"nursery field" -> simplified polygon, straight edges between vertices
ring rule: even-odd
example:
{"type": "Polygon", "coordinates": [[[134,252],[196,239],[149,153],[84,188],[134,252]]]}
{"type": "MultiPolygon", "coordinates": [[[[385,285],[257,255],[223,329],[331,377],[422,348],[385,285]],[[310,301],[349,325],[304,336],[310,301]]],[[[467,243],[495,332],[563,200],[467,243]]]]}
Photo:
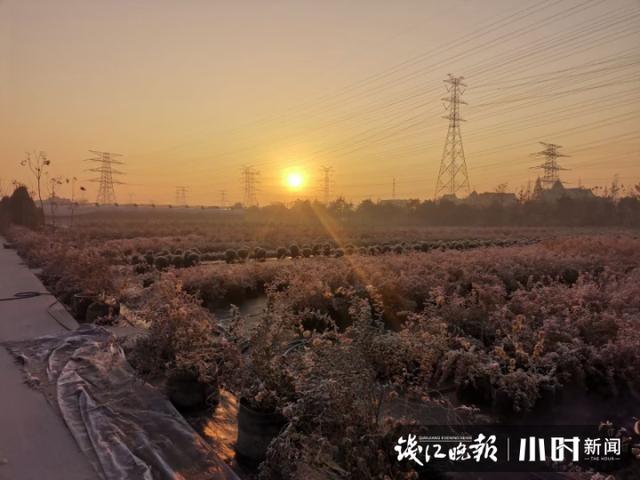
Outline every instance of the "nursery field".
{"type": "Polygon", "coordinates": [[[145,333],[122,341],[128,360],[142,378],[163,388],[176,407],[214,443],[241,477],[264,479],[378,479],[419,478],[411,463],[396,461],[393,447],[402,428],[411,424],[602,425],[620,437],[627,456],[617,471],[603,474],[575,467],[562,478],[639,478],[639,437],[632,435],[640,398],[640,233],[632,230],[572,230],[537,228],[368,228],[363,226],[246,224],[241,222],[146,222],[130,220],[103,222],[86,221],[45,233],[12,226],[6,237],[78,321],[107,325],[134,325],[145,333]],[[219,419],[226,416],[234,420],[225,427],[219,419]]]}

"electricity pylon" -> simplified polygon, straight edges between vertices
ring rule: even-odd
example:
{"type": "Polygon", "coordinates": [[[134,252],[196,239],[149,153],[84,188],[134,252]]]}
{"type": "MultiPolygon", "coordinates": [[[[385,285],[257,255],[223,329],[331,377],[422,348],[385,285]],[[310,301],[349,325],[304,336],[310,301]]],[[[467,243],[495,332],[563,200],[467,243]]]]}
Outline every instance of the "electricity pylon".
{"type": "Polygon", "coordinates": [[[442,156],[435,191],[435,199],[447,193],[453,195],[461,191],[469,193],[470,187],[460,128],[460,122],[464,121],[460,116],[460,104],[467,104],[459,98],[463,93],[462,87],[467,87],[462,81],[464,77],[455,77],[449,73],[449,78],[444,80],[447,90],[450,96],[441,99],[449,104],[444,107],[449,111],[449,115],[442,117],[449,120],[449,125],[442,156]]]}
{"type": "Polygon", "coordinates": [[[87,161],[97,162],[99,166],[95,168],[89,169],[89,171],[101,174],[98,178],[89,179],[92,182],[97,182],[99,185],[96,203],[101,204],[115,204],[116,200],[114,184],[122,184],[124,183],[114,179],[114,175],[121,175],[125,173],[112,168],[113,164],[123,164],[124,162],[113,159],[122,155],[121,154],[88,150],[97,156],[93,158],[87,159],[87,161]]]}
{"type": "Polygon", "coordinates": [[[176,205],[179,206],[186,206],[187,204],[187,196],[186,198],[188,187],[184,186],[176,186],[176,205]]]}
{"type": "Polygon", "coordinates": [[[323,183],[322,187],[323,199],[325,205],[329,205],[330,195],[330,175],[332,171],[332,167],[328,166],[322,166],[321,169],[323,173],[323,183]]]}
{"type": "Polygon", "coordinates": [[[545,159],[544,163],[530,168],[535,169],[543,169],[543,176],[541,180],[543,187],[548,188],[552,187],[555,182],[559,180],[559,171],[568,169],[562,167],[557,163],[557,158],[562,157],[569,157],[569,155],[562,154],[558,151],[561,147],[560,145],[543,142],[538,142],[546,147],[544,150],[532,154],[533,156],[544,157],[545,159]]]}
{"type": "Polygon", "coordinates": [[[259,172],[258,170],[251,166],[245,166],[242,171],[242,174],[244,186],[244,195],[245,207],[254,206],[258,205],[257,198],[257,187],[259,172]]]}

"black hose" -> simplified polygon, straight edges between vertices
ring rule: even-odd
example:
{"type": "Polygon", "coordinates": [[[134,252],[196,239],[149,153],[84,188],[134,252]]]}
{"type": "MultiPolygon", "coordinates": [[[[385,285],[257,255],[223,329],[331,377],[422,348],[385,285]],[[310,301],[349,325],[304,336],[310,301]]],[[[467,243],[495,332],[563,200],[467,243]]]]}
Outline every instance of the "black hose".
{"type": "Polygon", "coordinates": [[[15,293],[12,297],[0,298],[0,302],[18,300],[26,299],[35,297],[49,295],[53,295],[49,292],[27,291],[15,293]]]}

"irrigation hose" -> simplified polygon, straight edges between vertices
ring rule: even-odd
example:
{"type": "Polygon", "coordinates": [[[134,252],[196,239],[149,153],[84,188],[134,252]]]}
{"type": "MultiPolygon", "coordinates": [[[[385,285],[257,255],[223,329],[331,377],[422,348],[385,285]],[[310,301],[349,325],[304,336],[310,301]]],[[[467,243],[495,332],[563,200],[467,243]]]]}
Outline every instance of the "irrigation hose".
{"type": "MultiPolygon", "coordinates": [[[[29,291],[16,292],[12,297],[0,298],[0,302],[19,300],[21,300],[43,296],[52,296],[53,294],[49,292],[29,291]]],[[[46,312],[50,317],[54,319],[57,323],[67,330],[70,330],[69,326],[66,325],[60,320],[51,312],[51,308],[60,302],[56,299],[47,307],[46,312]]]]}

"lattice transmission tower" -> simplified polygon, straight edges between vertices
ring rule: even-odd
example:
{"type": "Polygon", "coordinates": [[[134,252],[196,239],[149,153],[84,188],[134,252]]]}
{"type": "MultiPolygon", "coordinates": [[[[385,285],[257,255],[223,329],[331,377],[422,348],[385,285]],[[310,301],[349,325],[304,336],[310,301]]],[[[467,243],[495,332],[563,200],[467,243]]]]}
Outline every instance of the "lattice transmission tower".
{"type": "Polygon", "coordinates": [[[332,171],[333,170],[331,166],[322,166],[321,169],[323,175],[322,178],[322,190],[324,205],[328,205],[330,200],[331,184],[331,180],[330,176],[332,171]]]}
{"type": "Polygon", "coordinates": [[[179,206],[186,206],[187,204],[187,195],[188,187],[184,186],[176,186],[176,205],[179,206]]]}
{"type": "Polygon", "coordinates": [[[544,150],[532,154],[533,156],[544,157],[545,159],[544,163],[530,168],[535,169],[543,169],[543,174],[541,181],[544,188],[551,188],[555,182],[559,181],[559,172],[567,169],[560,166],[557,161],[557,158],[564,157],[569,157],[569,155],[562,154],[558,151],[562,146],[555,144],[543,142],[538,142],[545,147],[544,150]]]}
{"type": "Polygon", "coordinates": [[[114,176],[125,174],[113,168],[113,164],[123,164],[125,163],[114,158],[122,156],[121,154],[88,150],[92,153],[97,156],[86,160],[88,161],[95,162],[100,166],[88,170],[100,174],[98,178],[89,179],[93,182],[99,183],[99,185],[96,203],[103,204],[116,204],[116,198],[114,185],[124,183],[114,179],[114,176]]]}
{"type": "Polygon", "coordinates": [[[444,80],[449,96],[441,99],[448,104],[444,107],[450,113],[442,118],[449,119],[449,124],[435,189],[435,199],[447,194],[455,195],[459,192],[469,193],[470,187],[460,127],[460,122],[464,121],[460,116],[460,105],[467,103],[461,100],[465,85],[462,81],[464,77],[455,77],[449,73],[448,79],[444,80]]]}
{"type": "Polygon", "coordinates": [[[259,173],[260,172],[251,166],[245,166],[242,171],[242,175],[244,186],[244,201],[246,207],[253,206],[257,206],[257,188],[259,173]]]}

